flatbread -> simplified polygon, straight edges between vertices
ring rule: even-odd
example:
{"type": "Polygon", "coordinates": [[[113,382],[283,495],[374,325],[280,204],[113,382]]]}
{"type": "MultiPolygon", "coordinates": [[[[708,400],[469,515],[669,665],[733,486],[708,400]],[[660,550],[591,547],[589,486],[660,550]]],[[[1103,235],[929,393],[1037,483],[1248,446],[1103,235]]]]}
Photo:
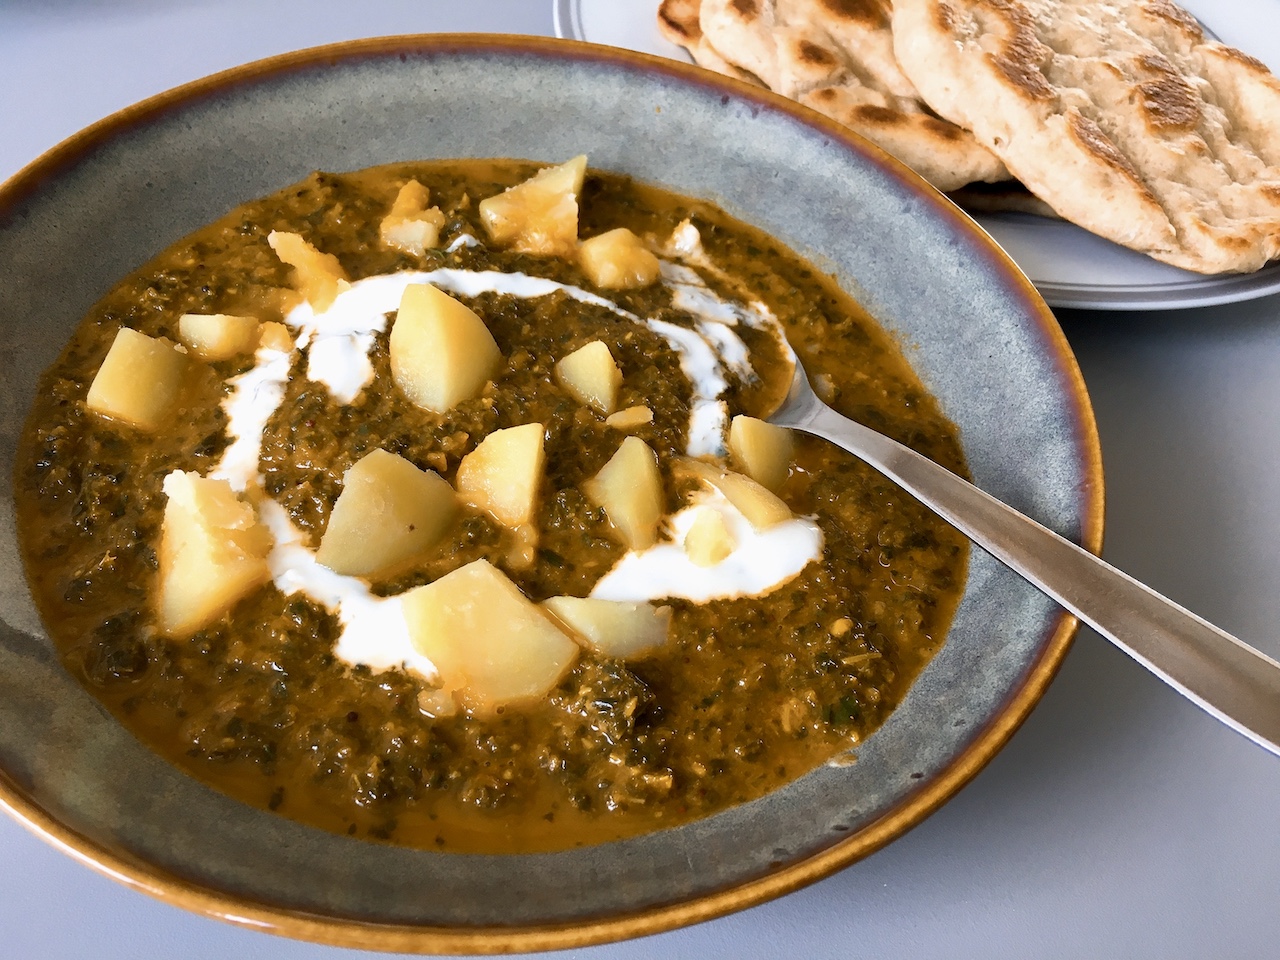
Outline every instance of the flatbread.
{"type": "Polygon", "coordinates": [[[972,131],[1018,178],[1062,216],[1098,234],[1176,266],[1204,273],[1253,271],[1280,255],[1280,83],[1260,61],[1206,38],[1194,18],[1167,0],[894,0],[893,43],[898,62],[929,105],[947,119],[972,131]]]}
{"type": "Polygon", "coordinates": [[[1003,165],[964,131],[928,112],[894,58],[887,0],[664,0],[659,9],[659,25],[665,36],[686,47],[697,62],[719,72],[755,80],[846,125],[901,159],[941,190],[952,190],[974,181],[997,181],[1009,178],[1003,165]]]}

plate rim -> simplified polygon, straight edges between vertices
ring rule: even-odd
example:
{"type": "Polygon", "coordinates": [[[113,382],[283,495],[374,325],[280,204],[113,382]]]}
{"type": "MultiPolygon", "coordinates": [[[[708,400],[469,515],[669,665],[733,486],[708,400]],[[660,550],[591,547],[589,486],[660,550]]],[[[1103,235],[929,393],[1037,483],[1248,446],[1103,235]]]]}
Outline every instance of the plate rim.
{"type": "MultiPolygon", "coordinates": [[[[767,874],[676,903],[658,903],[627,914],[540,925],[445,927],[321,916],[192,883],[167,868],[118,854],[57,819],[5,771],[0,769],[0,806],[35,833],[94,870],[163,901],[247,928],[329,945],[402,952],[481,953],[567,949],[662,932],[757,905],[817,881],[874,852],[922,822],[990,762],[1031,712],[1062,664],[1079,625],[1076,618],[1060,610],[1045,626],[1045,638],[1020,687],[1009,696],[999,711],[933,779],[851,835],[767,874]]],[[[48,179],[73,166],[98,145],[187,103],[272,77],[389,54],[500,51],[602,62],[673,75],[683,81],[718,88],[748,101],[757,100],[827,134],[916,187],[919,196],[975,236],[1012,282],[1044,344],[1070,413],[1083,476],[1080,500],[1081,543],[1090,552],[1101,552],[1104,517],[1103,465],[1096,421],[1081,372],[1060,325],[1033,286],[1007,254],[970,218],[954,218],[951,203],[894,158],[846,128],[773,93],[660,56],[577,41],[516,35],[451,33],[375,37],[306,48],[239,65],[155,95],[97,121],[45,152],[0,185],[0,225],[48,179]]]]}
{"type": "Polygon", "coordinates": [[[1037,283],[1037,288],[1051,306],[1080,309],[1128,311],[1171,311],[1243,302],[1280,293],[1280,261],[1273,261],[1251,274],[1225,274],[1197,281],[1192,278],[1177,284],[1086,285],[1050,282],[1037,283]]]}
{"type": "Polygon", "coordinates": [[[556,37],[566,39],[574,39],[585,40],[584,31],[581,22],[581,7],[577,0],[553,0],[553,28],[556,37]]]}

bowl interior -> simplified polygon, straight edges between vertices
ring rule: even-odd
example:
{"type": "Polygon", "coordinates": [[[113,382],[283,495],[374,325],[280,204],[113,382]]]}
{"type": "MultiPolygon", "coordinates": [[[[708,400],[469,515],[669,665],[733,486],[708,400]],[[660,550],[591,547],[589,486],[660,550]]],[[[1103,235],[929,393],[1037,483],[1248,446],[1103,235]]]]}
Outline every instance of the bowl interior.
{"type": "Polygon", "coordinates": [[[605,846],[553,854],[499,857],[410,851],[329,835],[241,805],[183,776],[136,742],[59,665],[26,592],[15,540],[11,487],[17,434],[38,378],[89,306],[121,276],[182,236],[235,206],[322,169],[343,170],[414,158],[510,156],[557,161],[585,151],[593,164],[708,199],[771,233],[838,278],[905,347],[909,360],[957,425],[976,483],[1066,535],[1096,548],[1100,537],[1101,491],[1094,426],[1078,372],[1052,317],[1011,263],[968,221],[894,161],[796,106],[686,66],[584,45],[510,38],[417,37],[355,43],[252,65],[156,98],[98,125],[39,160],[0,192],[0,414],[0,802],[81,855],[150,891],[208,912],[330,942],[430,949],[559,946],[653,930],[743,906],[810,880],[869,852],[921,819],[985,763],[1030,709],[1066,650],[1072,626],[1049,601],[975,550],[965,595],[947,642],[888,723],[864,743],[853,766],[821,769],[766,798],[680,828],[605,846]]]}

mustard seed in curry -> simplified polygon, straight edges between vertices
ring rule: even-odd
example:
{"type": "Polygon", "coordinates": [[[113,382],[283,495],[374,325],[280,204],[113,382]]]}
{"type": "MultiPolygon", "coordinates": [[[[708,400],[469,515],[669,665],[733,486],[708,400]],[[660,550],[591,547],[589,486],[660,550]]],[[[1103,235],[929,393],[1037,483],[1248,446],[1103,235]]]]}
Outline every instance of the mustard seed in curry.
{"type": "Polygon", "coordinates": [[[21,540],[33,593],[66,666],[142,740],[193,776],[242,800],[326,829],[408,845],[454,851],[517,852],[601,842],[684,822],[757,797],[852,749],[884,720],[944,637],[963,585],[968,547],[961,537],[878,474],[830,445],[759,422],[787,381],[783,333],[835,407],[963,473],[958,437],[894,346],[859,307],[790,251],[711,205],[586,168],[581,158],[544,170],[512,160],[415,163],[312,178],[237,209],[169,249],[119,284],[90,313],[46,376],[26,426],[16,482],[21,540]]]}

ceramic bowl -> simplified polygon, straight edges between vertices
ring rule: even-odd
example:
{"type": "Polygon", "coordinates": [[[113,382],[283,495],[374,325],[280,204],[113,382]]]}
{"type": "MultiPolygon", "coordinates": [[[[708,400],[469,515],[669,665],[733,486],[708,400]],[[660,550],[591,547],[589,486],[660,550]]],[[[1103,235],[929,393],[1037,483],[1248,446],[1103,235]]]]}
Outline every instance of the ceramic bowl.
{"type": "Polygon", "coordinates": [[[30,600],[17,556],[11,493],[15,438],[38,379],[82,315],[117,279],[187,233],[237,205],[323,169],[344,170],[412,158],[500,156],[559,160],[585,151],[593,164],[703,198],[770,232],[838,279],[905,346],[910,361],[959,429],[976,483],[1094,551],[1101,545],[1102,486],[1095,426],[1077,366],[1051,313],[1007,257],[975,225],[904,167],[846,130],[772,94],[683,65],[609,48],[540,39],[435,35],[354,42],[262,61],[165,93],[98,123],[37,160],[0,189],[0,620],[0,804],[66,851],[131,886],[194,910],[290,936],[349,946],[428,952],[483,952],[564,947],[648,933],[739,909],[806,884],[867,855],[934,811],[993,756],[1037,702],[1069,646],[1075,623],[1023,582],[975,550],[961,607],[944,646],[888,722],[862,745],[853,766],[821,768],[771,795],[696,823],[621,842],[554,854],[481,856],[404,849],[327,834],[236,802],[186,777],[141,746],[60,666],[30,600]]]}

